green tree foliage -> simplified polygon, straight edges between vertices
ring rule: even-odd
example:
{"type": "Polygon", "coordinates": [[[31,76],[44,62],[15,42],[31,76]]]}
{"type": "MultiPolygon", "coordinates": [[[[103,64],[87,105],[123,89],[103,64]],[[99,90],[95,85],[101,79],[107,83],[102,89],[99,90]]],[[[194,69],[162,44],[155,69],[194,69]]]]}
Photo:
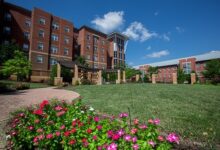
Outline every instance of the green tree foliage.
{"type": "Polygon", "coordinates": [[[129,79],[136,75],[136,74],[140,74],[141,76],[141,74],[140,70],[137,70],[131,67],[127,66],[125,69],[126,75],[126,79],[129,79]]]}
{"type": "Polygon", "coordinates": [[[24,79],[29,75],[31,68],[31,64],[28,60],[27,57],[25,57],[23,52],[17,50],[14,53],[14,55],[13,59],[10,59],[6,61],[3,65],[2,70],[1,72],[5,75],[10,75],[14,74],[17,75],[17,79],[18,81],[22,81],[24,79]]]}
{"type": "Polygon", "coordinates": [[[150,77],[152,77],[152,74],[157,74],[158,72],[158,67],[154,67],[150,66],[148,69],[148,74],[149,72],[150,77]]]}
{"type": "Polygon", "coordinates": [[[61,69],[61,76],[63,77],[63,81],[65,82],[69,82],[70,83],[71,82],[73,77],[73,72],[72,74],[71,69],[63,67],[61,69]]]}
{"type": "Polygon", "coordinates": [[[178,66],[177,75],[177,81],[179,84],[183,84],[186,79],[186,76],[183,70],[179,67],[178,66]]]}
{"type": "Polygon", "coordinates": [[[0,45],[0,65],[1,65],[8,60],[13,58],[14,56],[15,49],[16,50],[20,50],[19,46],[13,43],[11,44],[4,44],[0,45]]]}
{"type": "Polygon", "coordinates": [[[83,66],[88,67],[89,66],[87,62],[86,61],[85,57],[81,56],[77,56],[79,57],[76,57],[76,62],[83,66]]]}
{"type": "Polygon", "coordinates": [[[220,74],[220,61],[216,59],[217,60],[212,60],[206,63],[205,72],[204,70],[203,74],[206,78],[211,79],[212,83],[215,83],[220,82],[219,80],[220,74]]]}
{"type": "Polygon", "coordinates": [[[50,73],[50,78],[49,83],[50,85],[54,85],[54,79],[57,75],[57,65],[53,65],[50,73]]]}

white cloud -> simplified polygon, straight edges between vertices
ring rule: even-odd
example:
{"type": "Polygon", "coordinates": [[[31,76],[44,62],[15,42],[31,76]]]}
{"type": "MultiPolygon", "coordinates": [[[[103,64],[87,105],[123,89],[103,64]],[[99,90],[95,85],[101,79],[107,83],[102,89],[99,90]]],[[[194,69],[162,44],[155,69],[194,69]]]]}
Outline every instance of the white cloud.
{"type": "Polygon", "coordinates": [[[176,32],[183,33],[185,31],[182,27],[177,26],[174,28],[178,31],[176,32]]]}
{"type": "Polygon", "coordinates": [[[105,33],[109,33],[117,29],[121,26],[123,25],[124,21],[123,17],[124,13],[123,11],[112,11],[114,12],[109,12],[103,15],[105,16],[101,17],[97,17],[93,20],[90,22],[96,26],[94,27],[101,31],[105,33]]]}
{"type": "Polygon", "coordinates": [[[159,58],[163,56],[166,56],[170,54],[168,50],[161,50],[163,51],[154,52],[150,54],[146,55],[146,57],[155,58],[159,58]]]}
{"type": "Polygon", "coordinates": [[[149,46],[148,45],[147,50],[151,50],[151,48],[153,47],[149,46]]]}
{"type": "Polygon", "coordinates": [[[166,34],[162,34],[164,35],[159,36],[166,41],[170,41],[170,37],[166,34]]]}
{"type": "Polygon", "coordinates": [[[156,37],[157,35],[158,34],[154,32],[150,32],[147,28],[144,27],[142,23],[138,22],[134,21],[136,22],[131,23],[129,27],[122,33],[128,36],[128,37],[136,41],[140,41],[143,42],[153,37],[156,37]]]}

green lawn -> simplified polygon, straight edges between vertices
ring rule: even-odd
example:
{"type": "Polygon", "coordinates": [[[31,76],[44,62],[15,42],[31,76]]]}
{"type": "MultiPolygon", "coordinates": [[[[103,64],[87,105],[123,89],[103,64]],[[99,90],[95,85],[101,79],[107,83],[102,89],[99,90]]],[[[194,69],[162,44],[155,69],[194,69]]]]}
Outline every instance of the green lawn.
{"type": "Polygon", "coordinates": [[[200,142],[211,143],[220,141],[220,86],[204,85],[180,85],[158,84],[154,85],[150,84],[125,84],[121,85],[109,85],[97,86],[93,85],[89,86],[67,87],[67,89],[76,91],[82,96],[85,103],[92,106],[99,111],[110,114],[116,115],[121,112],[128,112],[128,106],[131,110],[131,114],[132,118],[139,117],[142,121],[146,121],[152,117],[160,118],[163,131],[167,132],[173,131],[179,134],[186,140],[191,140],[200,142]]]}

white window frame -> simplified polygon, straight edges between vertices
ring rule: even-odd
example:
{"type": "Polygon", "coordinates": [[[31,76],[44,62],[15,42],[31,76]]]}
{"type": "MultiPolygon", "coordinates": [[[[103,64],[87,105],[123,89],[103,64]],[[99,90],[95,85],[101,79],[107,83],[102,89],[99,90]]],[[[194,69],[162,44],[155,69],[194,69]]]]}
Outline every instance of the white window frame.
{"type": "Polygon", "coordinates": [[[43,56],[41,55],[37,55],[36,60],[37,63],[43,63],[43,56]],[[40,58],[42,59],[39,59],[40,58]],[[40,60],[40,61],[39,62],[39,60],[40,60]]]}
{"type": "Polygon", "coordinates": [[[43,38],[44,38],[44,30],[40,29],[38,32],[38,37],[43,38]]]}
{"type": "Polygon", "coordinates": [[[31,21],[28,19],[25,20],[25,25],[26,27],[30,27],[31,25],[31,21]]]}
{"type": "Polygon", "coordinates": [[[57,64],[57,60],[54,58],[50,58],[50,65],[56,65],[57,64]]]}
{"type": "Polygon", "coordinates": [[[52,22],[52,29],[57,30],[59,29],[59,24],[56,22],[52,22]]]}
{"type": "Polygon", "coordinates": [[[64,37],[64,42],[65,44],[69,44],[70,40],[68,37],[64,37]]]}
{"type": "Polygon", "coordinates": [[[39,24],[44,25],[46,24],[46,19],[41,17],[40,19],[39,17],[39,24]]]}
{"type": "Polygon", "coordinates": [[[25,43],[23,43],[23,48],[24,50],[28,50],[29,48],[29,44],[25,43]]]}
{"type": "Polygon", "coordinates": [[[30,33],[26,31],[24,33],[24,37],[25,39],[29,39],[30,37],[30,33]]]}
{"type": "Polygon", "coordinates": [[[58,39],[58,35],[54,34],[51,35],[51,40],[54,41],[58,41],[59,37],[58,39]]]}
{"type": "Polygon", "coordinates": [[[64,30],[67,34],[68,33],[70,32],[70,28],[66,26],[65,28],[64,26],[64,30]]]}
{"type": "Polygon", "coordinates": [[[38,42],[37,47],[37,49],[43,51],[44,47],[44,44],[42,42],[38,42]],[[39,46],[40,45],[42,46],[39,46]]]}
{"type": "Polygon", "coordinates": [[[69,53],[69,49],[68,48],[64,48],[64,55],[68,55],[69,53]]]}
{"type": "Polygon", "coordinates": [[[50,50],[51,53],[53,54],[57,54],[58,52],[58,47],[53,45],[51,45],[50,50]]]}

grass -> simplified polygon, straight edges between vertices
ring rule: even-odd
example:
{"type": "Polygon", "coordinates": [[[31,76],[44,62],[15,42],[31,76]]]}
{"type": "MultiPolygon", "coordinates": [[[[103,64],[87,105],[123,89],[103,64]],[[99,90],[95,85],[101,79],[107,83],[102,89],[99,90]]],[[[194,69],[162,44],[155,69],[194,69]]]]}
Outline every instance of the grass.
{"type": "Polygon", "coordinates": [[[77,91],[83,97],[83,101],[87,104],[102,112],[115,115],[121,112],[127,112],[129,107],[131,111],[131,117],[133,118],[137,117],[146,122],[150,117],[160,118],[162,130],[166,132],[177,132],[185,141],[192,140],[197,142],[212,143],[219,144],[220,138],[220,86],[206,85],[180,85],[158,84],[155,85],[151,84],[124,84],[120,85],[87,86],[69,87],[65,89],[77,91]]]}
{"type": "MultiPolygon", "coordinates": [[[[27,82],[23,82],[26,83],[30,84],[30,89],[41,88],[49,87],[51,85],[49,85],[45,83],[37,83],[27,82]]],[[[7,84],[13,84],[17,83],[17,81],[5,80],[0,80],[0,83],[7,84]]]]}

